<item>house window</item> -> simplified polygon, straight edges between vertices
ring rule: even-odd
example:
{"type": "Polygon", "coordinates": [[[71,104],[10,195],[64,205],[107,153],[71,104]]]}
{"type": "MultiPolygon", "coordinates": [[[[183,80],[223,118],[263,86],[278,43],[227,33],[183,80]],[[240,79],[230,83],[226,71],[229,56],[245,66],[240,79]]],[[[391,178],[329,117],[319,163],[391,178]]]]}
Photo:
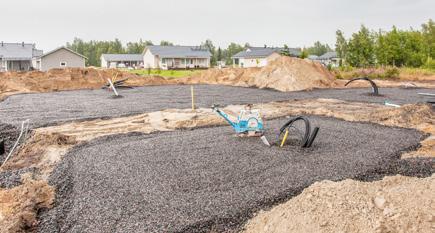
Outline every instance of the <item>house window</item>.
{"type": "Polygon", "coordinates": [[[67,63],[65,62],[60,62],[60,67],[66,67],[67,65],[67,63]]]}
{"type": "Polygon", "coordinates": [[[162,58],[162,64],[166,64],[166,59],[164,58],[162,58]]]}

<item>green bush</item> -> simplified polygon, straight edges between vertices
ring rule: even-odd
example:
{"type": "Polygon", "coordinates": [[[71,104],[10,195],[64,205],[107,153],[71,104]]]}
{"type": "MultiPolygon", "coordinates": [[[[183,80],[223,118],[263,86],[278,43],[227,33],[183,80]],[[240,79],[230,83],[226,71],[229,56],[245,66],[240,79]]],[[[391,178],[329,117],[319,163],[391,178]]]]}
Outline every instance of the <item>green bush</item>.
{"type": "Polygon", "coordinates": [[[425,63],[423,67],[427,69],[434,70],[435,70],[435,60],[429,57],[425,63]]]}
{"type": "Polygon", "coordinates": [[[384,78],[398,78],[400,74],[400,72],[398,68],[396,67],[389,67],[385,70],[384,74],[384,78]]]}

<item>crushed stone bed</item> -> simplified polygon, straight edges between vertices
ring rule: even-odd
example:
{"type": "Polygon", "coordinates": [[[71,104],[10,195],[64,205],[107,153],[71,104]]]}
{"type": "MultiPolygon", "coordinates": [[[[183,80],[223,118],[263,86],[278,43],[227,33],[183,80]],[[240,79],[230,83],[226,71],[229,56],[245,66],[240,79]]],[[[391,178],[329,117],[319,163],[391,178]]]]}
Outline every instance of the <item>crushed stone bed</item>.
{"type": "MultiPolygon", "coordinates": [[[[76,147],[69,152],[57,167],[50,178],[50,183],[58,189],[55,207],[40,214],[39,232],[202,232],[212,230],[219,232],[231,232],[239,230],[243,223],[259,210],[289,199],[316,181],[327,180],[337,181],[349,178],[368,180],[399,172],[411,173],[413,168],[418,176],[427,176],[433,172],[433,161],[418,163],[423,167],[409,166],[399,159],[401,151],[415,149],[424,136],[416,130],[386,127],[365,123],[353,123],[330,118],[311,116],[312,126],[320,126],[320,132],[312,148],[304,150],[294,144],[281,149],[277,147],[268,148],[257,138],[235,138],[231,127],[215,127],[144,135],[136,133],[104,137],[76,147]]],[[[267,136],[270,141],[276,141],[276,130],[287,120],[282,118],[266,122],[267,136]]]]}
{"type": "MultiPolygon", "coordinates": [[[[38,127],[76,120],[117,117],[162,110],[171,108],[184,109],[191,107],[191,100],[190,85],[166,85],[164,86],[148,86],[131,89],[118,90],[125,97],[116,99],[110,98],[114,93],[104,90],[85,90],[30,94],[13,95],[0,103],[0,121],[18,126],[23,120],[30,119],[33,127],[38,127]]],[[[195,85],[196,107],[209,107],[213,104],[229,105],[234,104],[263,103],[296,99],[331,98],[351,101],[381,103],[387,100],[395,104],[424,102],[426,98],[418,95],[417,92],[431,92],[433,89],[415,89],[381,88],[380,92],[383,96],[378,97],[370,96],[371,88],[327,89],[320,89],[311,91],[281,92],[272,90],[214,85],[195,85]]]]}

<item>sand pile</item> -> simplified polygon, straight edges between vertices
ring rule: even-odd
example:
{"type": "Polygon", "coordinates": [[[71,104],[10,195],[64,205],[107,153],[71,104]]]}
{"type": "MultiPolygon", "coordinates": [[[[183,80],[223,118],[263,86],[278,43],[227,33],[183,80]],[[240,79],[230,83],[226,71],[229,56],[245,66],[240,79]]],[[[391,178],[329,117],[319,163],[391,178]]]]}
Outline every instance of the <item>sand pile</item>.
{"type": "Polygon", "coordinates": [[[168,81],[162,77],[153,76],[151,77],[143,77],[130,73],[112,69],[107,70],[103,70],[92,68],[87,68],[83,69],[79,68],[70,68],[66,69],[53,69],[46,72],[35,71],[27,72],[8,72],[0,73],[0,99],[2,94],[5,95],[9,94],[36,92],[45,92],[65,90],[84,89],[96,89],[100,88],[107,83],[107,79],[116,76],[117,80],[129,78],[125,84],[134,86],[153,85],[166,84],[168,81]]]}
{"type": "Polygon", "coordinates": [[[435,189],[435,174],[430,177],[422,179],[399,176],[387,177],[380,181],[369,183],[347,180],[340,182],[323,181],[315,184],[304,190],[301,194],[287,202],[274,208],[267,212],[261,212],[247,223],[245,232],[281,232],[285,233],[298,232],[419,232],[433,232],[435,189]]]}
{"type": "Polygon", "coordinates": [[[48,185],[46,181],[36,181],[32,180],[29,173],[22,175],[23,184],[11,189],[4,189],[0,188],[0,233],[13,232],[32,232],[37,225],[37,221],[36,216],[39,209],[46,208],[50,208],[54,200],[55,193],[53,188],[48,185]]]}
{"type": "Polygon", "coordinates": [[[246,87],[269,88],[281,91],[290,91],[307,90],[315,88],[333,87],[335,78],[327,69],[317,62],[295,58],[282,56],[272,61],[266,66],[262,68],[248,68],[244,69],[238,68],[216,69],[210,69],[197,75],[179,80],[182,83],[189,84],[193,83],[214,84],[220,84],[246,87]]]}

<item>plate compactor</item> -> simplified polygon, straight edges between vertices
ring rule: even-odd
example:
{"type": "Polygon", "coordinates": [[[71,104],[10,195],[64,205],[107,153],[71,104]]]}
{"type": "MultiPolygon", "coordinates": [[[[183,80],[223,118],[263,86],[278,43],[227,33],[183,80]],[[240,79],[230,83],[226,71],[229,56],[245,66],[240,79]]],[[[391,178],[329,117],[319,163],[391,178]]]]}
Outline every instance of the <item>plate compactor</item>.
{"type": "Polygon", "coordinates": [[[261,118],[259,110],[253,110],[251,105],[247,105],[243,111],[242,109],[238,116],[236,121],[232,121],[227,114],[223,111],[219,109],[217,105],[212,106],[213,111],[225,119],[233,128],[236,132],[238,136],[254,136],[261,137],[264,133],[264,128],[263,121],[261,118]]]}
{"type": "MultiPolygon", "coordinates": [[[[260,137],[263,143],[270,147],[271,145],[266,138],[264,134],[265,131],[263,121],[260,114],[260,110],[252,109],[252,105],[247,105],[239,114],[236,121],[231,120],[228,115],[223,111],[219,109],[217,105],[212,106],[213,111],[225,119],[233,128],[236,132],[238,136],[253,136],[260,137]]],[[[303,134],[302,139],[300,146],[304,148],[308,148],[311,147],[319,131],[320,127],[315,127],[313,131],[311,131],[311,126],[310,122],[308,118],[304,116],[297,116],[289,120],[279,129],[278,139],[282,142],[277,146],[282,147],[285,145],[289,135],[289,132],[292,128],[303,134]],[[305,127],[300,130],[296,127],[294,123],[298,121],[302,121],[305,127]]]]}

